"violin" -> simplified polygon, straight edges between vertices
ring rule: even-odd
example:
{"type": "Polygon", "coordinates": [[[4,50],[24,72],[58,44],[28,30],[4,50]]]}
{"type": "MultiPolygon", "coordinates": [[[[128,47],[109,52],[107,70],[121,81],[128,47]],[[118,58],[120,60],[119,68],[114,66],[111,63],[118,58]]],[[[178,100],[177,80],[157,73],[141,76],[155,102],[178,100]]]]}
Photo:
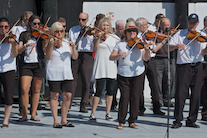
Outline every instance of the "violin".
{"type": "Polygon", "coordinates": [[[40,29],[35,30],[32,32],[32,36],[36,38],[41,37],[43,39],[47,39],[49,38],[48,34],[49,36],[50,32],[51,31],[47,30],[44,29],[48,27],[46,25],[44,28],[44,25],[41,25],[40,29]]]}
{"type": "MultiPolygon", "coordinates": [[[[142,49],[145,47],[143,46],[147,44],[147,42],[144,42],[140,40],[139,41],[136,45],[137,48],[142,49]]],[[[136,37],[135,38],[130,40],[129,42],[128,40],[128,46],[131,48],[136,42],[136,41],[140,38],[136,37]]]]}
{"type": "MultiPolygon", "coordinates": [[[[155,32],[148,30],[149,31],[145,33],[145,36],[147,40],[151,40],[155,38],[156,34],[155,32]]],[[[162,33],[157,33],[157,39],[162,40],[163,40],[167,37],[166,34],[162,33]]]]}
{"type": "Polygon", "coordinates": [[[2,39],[4,44],[6,42],[9,43],[9,38],[13,38],[17,43],[16,39],[16,35],[15,35],[11,32],[8,34],[7,34],[6,38],[5,35],[3,35],[0,37],[0,41],[2,41],[2,39]],[[3,39],[4,39],[5,40],[3,40],[3,39]]]}
{"type": "MultiPolygon", "coordinates": [[[[85,36],[86,35],[93,35],[94,37],[98,36],[99,33],[104,31],[100,30],[99,30],[95,28],[88,27],[84,27],[84,29],[82,29],[80,33],[82,33],[80,34],[85,36]],[[86,28],[88,28],[87,30],[86,32],[86,28]]],[[[105,33],[103,33],[100,37],[101,40],[105,41],[106,39],[107,38],[105,33]]]]}
{"type": "Polygon", "coordinates": [[[191,40],[195,38],[193,37],[198,37],[196,38],[199,42],[203,43],[201,42],[207,42],[207,36],[204,36],[200,35],[200,33],[196,31],[191,31],[187,34],[187,38],[191,40]]]}

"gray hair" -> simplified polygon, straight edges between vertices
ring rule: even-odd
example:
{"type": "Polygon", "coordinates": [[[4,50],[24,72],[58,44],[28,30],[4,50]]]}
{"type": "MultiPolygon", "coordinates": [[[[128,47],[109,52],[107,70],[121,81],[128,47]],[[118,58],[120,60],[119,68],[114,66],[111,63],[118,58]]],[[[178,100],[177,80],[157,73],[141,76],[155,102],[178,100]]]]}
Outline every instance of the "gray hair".
{"type": "Polygon", "coordinates": [[[137,27],[141,26],[143,22],[143,20],[146,20],[147,22],[146,18],[142,17],[141,17],[137,19],[136,18],[135,24],[137,27]]]}
{"type": "Polygon", "coordinates": [[[115,26],[117,29],[117,27],[121,22],[125,27],[125,22],[122,20],[118,20],[115,22],[115,26]]]}
{"type": "Polygon", "coordinates": [[[207,16],[205,16],[204,19],[204,23],[206,23],[207,25],[207,16]]]}
{"type": "Polygon", "coordinates": [[[63,38],[61,39],[63,39],[65,35],[65,31],[61,23],[59,22],[54,22],[51,27],[50,34],[53,35],[54,35],[54,32],[58,30],[63,29],[64,33],[63,31],[64,35],[63,33],[63,38]]]}
{"type": "Polygon", "coordinates": [[[102,26],[103,22],[107,21],[109,24],[109,33],[113,33],[111,22],[109,18],[107,17],[105,17],[101,19],[99,23],[98,28],[100,28],[102,26]]]}
{"type": "Polygon", "coordinates": [[[23,18],[21,19],[25,19],[23,20],[27,19],[27,16],[32,15],[33,15],[33,12],[31,11],[25,11],[23,15],[23,18]]]}

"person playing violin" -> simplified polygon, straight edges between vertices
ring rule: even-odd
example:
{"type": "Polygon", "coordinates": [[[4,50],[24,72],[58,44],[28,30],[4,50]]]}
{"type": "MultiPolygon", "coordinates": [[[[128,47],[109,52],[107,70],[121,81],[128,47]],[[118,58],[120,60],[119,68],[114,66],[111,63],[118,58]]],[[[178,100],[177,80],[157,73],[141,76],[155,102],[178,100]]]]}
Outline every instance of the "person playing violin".
{"type": "Polygon", "coordinates": [[[106,40],[104,41],[100,38],[102,34],[102,32],[99,33],[96,39],[93,40],[94,46],[94,50],[96,53],[96,57],[95,55],[93,70],[91,80],[92,82],[96,82],[96,91],[92,104],[92,112],[89,119],[94,121],[96,120],[95,116],[95,112],[100,99],[100,97],[104,88],[104,87],[106,83],[106,92],[107,90],[106,97],[106,114],[105,119],[107,120],[111,120],[113,119],[109,113],[110,113],[111,105],[113,97],[113,93],[115,80],[117,75],[117,66],[115,61],[110,61],[109,58],[110,55],[117,42],[119,42],[119,38],[116,35],[112,34],[109,35],[109,33],[113,33],[112,31],[111,22],[109,18],[106,17],[101,19],[98,28],[102,29],[106,36],[106,40]],[[118,39],[114,38],[110,35],[112,35],[118,39]]]}
{"type": "MultiPolygon", "coordinates": [[[[167,47],[167,43],[164,43],[167,38],[163,40],[161,39],[157,39],[157,43],[155,44],[162,44],[163,47],[157,51],[155,56],[157,75],[159,87],[159,95],[160,105],[167,107],[168,107],[168,70],[168,56],[167,47]]],[[[175,52],[171,52],[170,55],[170,61],[171,79],[171,89],[170,98],[175,97],[174,96],[175,86],[175,61],[174,56],[175,52]]],[[[164,33],[166,29],[166,28],[170,28],[171,23],[169,19],[164,17],[164,18],[161,19],[160,23],[161,33],[164,33]]],[[[174,106],[170,99],[169,106],[172,107],[174,106]]]]}
{"type": "Polygon", "coordinates": [[[160,13],[155,16],[155,20],[154,23],[149,26],[148,30],[151,30],[151,31],[156,32],[157,30],[160,31],[160,27],[158,28],[160,20],[165,17],[162,13],[160,13]],[[157,28],[158,28],[158,29],[157,28]]]}
{"type": "Polygon", "coordinates": [[[31,85],[32,93],[32,101],[31,118],[30,120],[36,121],[40,121],[36,116],[36,112],[38,105],[40,94],[40,90],[42,85],[42,81],[45,76],[46,72],[45,71],[45,62],[44,51],[47,44],[47,42],[46,41],[41,39],[41,37],[37,42],[37,38],[33,37],[31,33],[35,30],[33,28],[39,29],[40,25],[40,18],[36,15],[32,15],[29,19],[28,28],[27,26],[27,31],[21,33],[20,35],[18,52],[20,53],[24,53],[23,63],[21,73],[21,92],[23,117],[18,120],[19,122],[26,121],[27,121],[27,113],[29,100],[29,96],[28,94],[30,89],[30,85],[31,85]],[[31,50],[32,48],[35,48],[31,51],[31,50]],[[31,83],[31,81],[32,82],[32,86],[31,83]]]}
{"type": "Polygon", "coordinates": [[[138,47],[134,47],[127,55],[127,53],[130,49],[129,45],[128,47],[128,42],[136,37],[137,37],[138,31],[137,27],[135,26],[134,22],[127,22],[124,30],[121,31],[125,38],[125,39],[119,42],[114,48],[110,56],[110,60],[114,61],[119,59],[118,72],[118,76],[117,78],[118,84],[121,94],[119,105],[118,114],[118,118],[119,124],[116,129],[123,129],[124,127],[125,120],[128,110],[128,103],[130,103],[129,111],[129,115],[130,114],[128,119],[129,127],[137,129],[138,125],[135,124],[135,120],[137,120],[138,113],[139,109],[139,103],[141,94],[143,89],[144,81],[144,72],[145,70],[144,61],[148,61],[150,57],[149,51],[149,47],[148,45],[144,45],[144,49],[139,49],[138,47]]]}
{"type": "MultiPolygon", "coordinates": [[[[3,84],[3,88],[5,96],[4,100],[5,106],[5,108],[3,124],[1,127],[2,128],[8,128],[9,118],[11,112],[13,101],[13,94],[15,79],[16,61],[16,57],[18,54],[18,49],[17,51],[18,46],[14,38],[11,38],[7,37],[4,42],[0,44],[0,67],[0,83],[3,84]]],[[[3,17],[1,18],[0,19],[0,37],[3,38],[9,30],[9,28],[10,28],[8,19],[4,17],[3,17]]]]}
{"type": "Polygon", "coordinates": [[[58,40],[54,40],[54,38],[51,38],[48,45],[46,49],[46,54],[45,56],[47,60],[46,71],[46,80],[48,81],[51,95],[50,102],[51,111],[53,116],[54,122],[53,127],[56,128],[62,128],[62,126],[73,127],[75,127],[73,125],[66,120],[67,116],[67,113],[70,105],[72,94],[73,76],[71,66],[71,58],[75,60],[76,59],[78,58],[78,53],[76,49],[75,45],[72,41],[68,41],[68,43],[64,37],[65,33],[65,29],[64,28],[60,22],[56,22],[52,24],[50,34],[58,38],[58,40]],[[57,116],[57,105],[59,94],[60,88],[62,91],[63,99],[63,103],[61,109],[61,123],[60,125],[57,116]]]}
{"type": "Polygon", "coordinates": [[[89,19],[88,18],[88,14],[84,12],[83,12],[79,14],[79,25],[75,26],[70,29],[69,33],[66,38],[67,40],[72,41],[77,45],[77,50],[79,54],[79,56],[77,60],[73,60],[72,58],[72,70],[74,78],[73,84],[72,87],[73,87],[72,92],[72,101],[76,90],[77,82],[79,73],[80,73],[82,80],[82,96],[80,106],[80,112],[85,113],[89,112],[88,111],[86,107],[88,106],[88,100],[90,88],[90,82],[93,66],[93,58],[92,54],[93,50],[93,36],[86,35],[86,36],[82,37],[81,33],[80,34],[81,31],[86,25],[89,19]]]}
{"type": "Polygon", "coordinates": [[[177,87],[175,95],[175,108],[174,113],[175,121],[173,121],[173,124],[171,128],[178,128],[182,126],[181,120],[182,122],[183,118],[183,108],[185,104],[185,101],[188,96],[189,88],[191,89],[190,101],[189,116],[187,117],[186,124],[187,127],[199,128],[200,126],[195,123],[197,119],[199,108],[200,103],[199,98],[200,100],[200,94],[202,79],[202,63],[200,63],[204,60],[203,55],[207,55],[206,47],[206,43],[201,43],[196,40],[192,41],[193,42],[189,44],[187,43],[191,40],[188,40],[187,35],[190,31],[195,31],[199,23],[199,18],[197,14],[193,13],[188,16],[187,24],[188,28],[181,31],[175,34],[171,39],[169,43],[170,45],[170,49],[171,51],[177,49],[177,76],[179,76],[177,79],[177,87]]]}
{"type": "MultiPolygon", "coordinates": [[[[203,61],[203,66],[202,81],[202,85],[205,85],[205,97],[202,110],[201,112],[201,116],[202,116],[201,120],[206,121],[207,121],[207,56],[205,55],[204,57],[205,61],[203,61]]],[[[207,16],[205,16],[204,19],[204,28],[206,28],[207,26],[207,16]]],[[[207,28],[204,32],[203,30],[203,33],[206,37],[207,35],[207,28]]]]}
{"type": "MultiPolygon", "coordinates": [[[[153,110],[154,114],[162,115],[166,114],[160,110],[159,97],[159,90],[156,67],[156,62],[154,58],[155,56],[155,52],[157,52],[161,47],[162,49],[162,44],[155,45],[155,44],[156,43],[151,40],[147,40],[147,39],[144,34],[144,36],[141,39],[142,41],[147,42],[150,47],[151,47],[152,51],[150,51],[150,55],[151,57],[149,61],[144,61],[145,69],[145,76],[146,74],[149,82],[149,84],[151,91],[152,100],[153,106],[153,110]]],[[[142,17],[140,18],[138,18],[135,23],[138,28],[140,32],[138,34],[139,39],[144,32],[148,29],[148,24],[146,19],[142,17]]],[[[142,96],[140,100],[139,115],[143,115],[146,109],[144,106],[144,97],[143,93],[144,89],[143,87],[142,96]]]]}

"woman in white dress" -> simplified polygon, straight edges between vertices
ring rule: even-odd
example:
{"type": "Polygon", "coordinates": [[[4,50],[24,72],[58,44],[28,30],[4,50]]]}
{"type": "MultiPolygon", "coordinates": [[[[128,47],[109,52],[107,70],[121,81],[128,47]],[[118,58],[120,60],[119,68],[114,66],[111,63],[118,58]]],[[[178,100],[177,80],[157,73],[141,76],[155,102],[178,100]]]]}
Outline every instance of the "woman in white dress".
{"type": "Polygon", "coordinates": [[[54,120],[53,128],[62,128],[62,126],[70,127],[74,127],[71,123],[66,120],[67,115],[71,99],[72,94],[71,92],[73,77],[71,67],[71,58],[73,59],[77,59],[78,57],[78,53],[76,49],[75,45],[72,41],[68,41],[64,39],[65,31],[61,23],[60,22],[56,22],[52,24],[50,34],[59,39],[55,40],[52,38],[50,39],[48,45],[46,49],[46,57],[47,61],[46,70],[46,78],[49,84],[50,91],[51,95],[50,102],[51,109],[54,120]],[[60,89],[62,90],[63,102],[61,109],[61,123],[59,123],[57,116],[57,105],[59,94],[60,89]]]}
{"type": "Polygon", "coordinates": [[[117,74],[117,68],[116,61],[110,61],[109,58],[110,55],[113,50],[113,49],[117,42],[119,42],[119,38],[115,35],[113,35],[110,19],[105,17],[101,19],[98,28],[102,30],[103,30],[106,40],[101,40],[103,33],[99,33],[96,39],[95,38],[93,42],[94,44],[94,51],[96,52],[93,69],[91,81],[96,81],[96,86],[97,84],[96,91],[95,96],[94,96],[92,104],[92,112],[90,116],[89,120],[94,121],[96,121],[95,114],[100,97],[106,83],[106,91],[107,89],[106,98],[106,114],[105,118],[106,120],[110,120],[114,119],[110,116],[111,102],[112,104],[113,94],[114,84],[117,74]]]}

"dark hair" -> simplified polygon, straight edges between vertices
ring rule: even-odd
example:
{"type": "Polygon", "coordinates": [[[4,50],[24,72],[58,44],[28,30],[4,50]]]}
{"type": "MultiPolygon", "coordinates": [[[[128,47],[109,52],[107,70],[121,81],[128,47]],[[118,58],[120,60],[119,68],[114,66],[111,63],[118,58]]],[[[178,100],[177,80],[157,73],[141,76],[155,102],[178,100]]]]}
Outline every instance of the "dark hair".
{"type": "Polygon", "coordinates": [[[40,21],[40,17],[36,15],[32,15],[29,19],[29,22],[27,26],[27,31],[25,35],[25,40],[27,41],[31,39],[32,37],[32,31],[30,30],[32,30],[30,25],[34,19],[39,19],[40,21]]]}
{"type": "Polygon", "coordinates": [[[9,20],[5,17],[1,17],[0,19],[0,23],[3,22],[7,22],[9,25],[9,20]]]}

